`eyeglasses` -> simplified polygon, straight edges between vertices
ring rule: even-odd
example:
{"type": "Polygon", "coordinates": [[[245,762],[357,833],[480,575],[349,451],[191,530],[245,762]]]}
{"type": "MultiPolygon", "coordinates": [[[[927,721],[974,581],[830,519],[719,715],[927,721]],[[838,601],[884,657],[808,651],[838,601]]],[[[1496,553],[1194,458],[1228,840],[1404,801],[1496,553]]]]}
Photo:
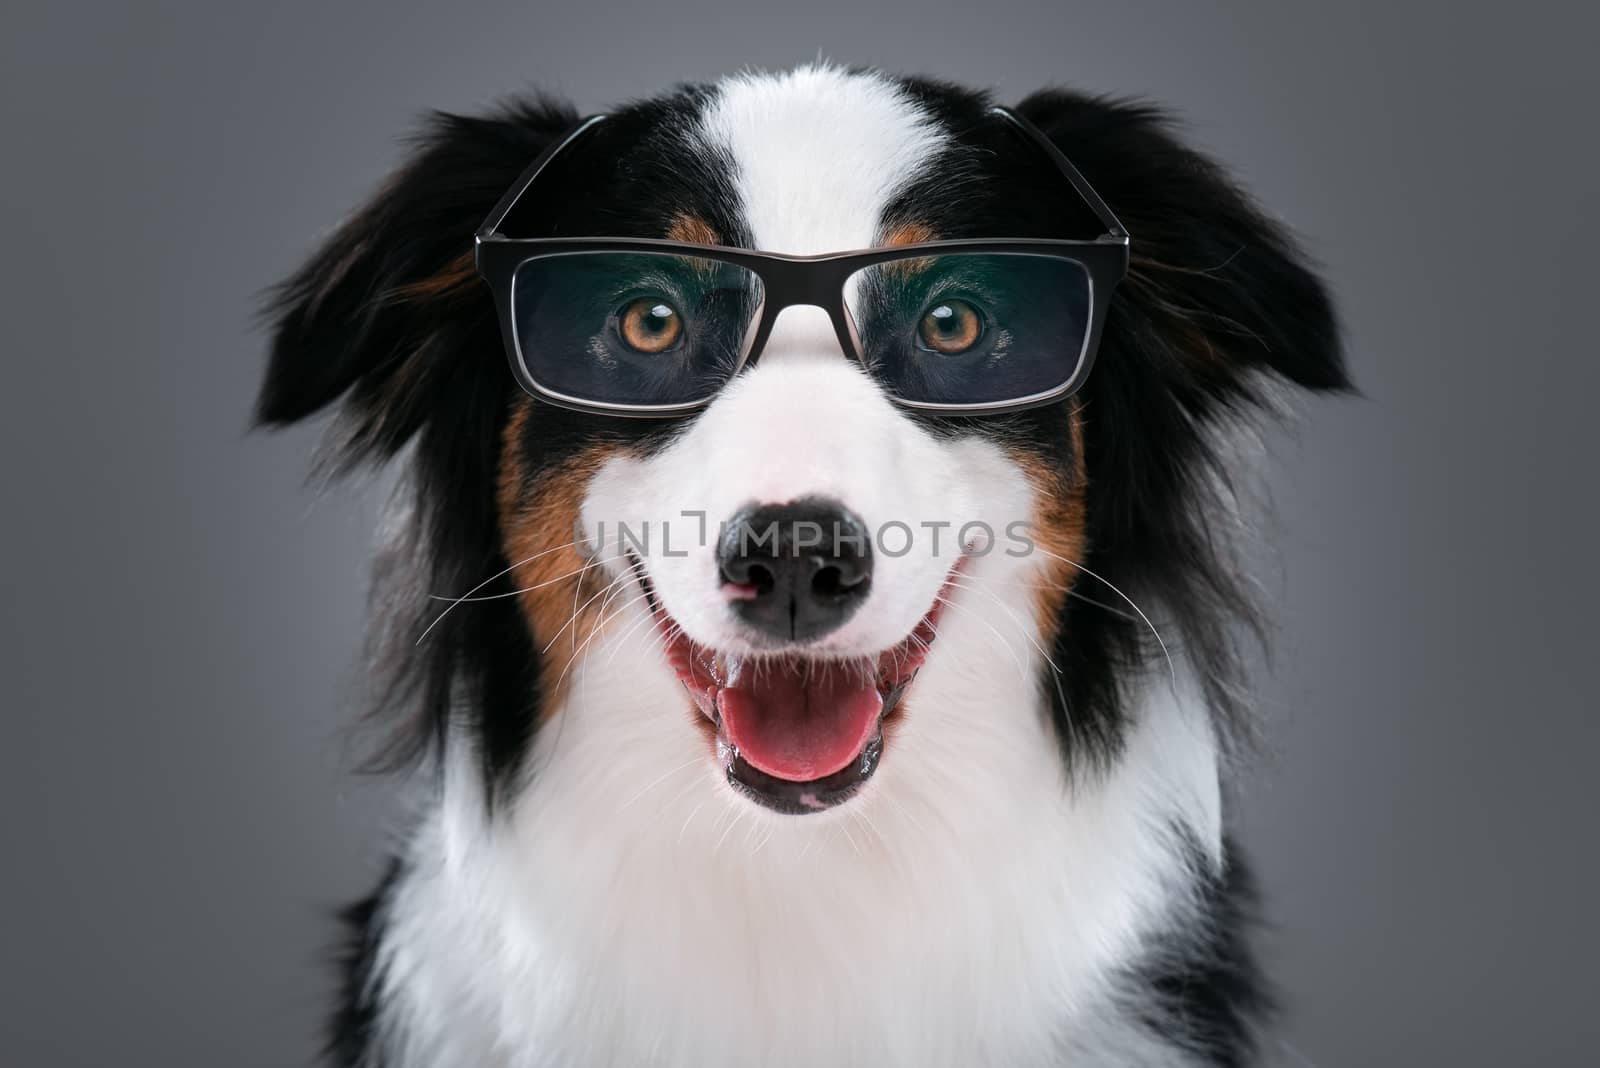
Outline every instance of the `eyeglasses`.
{"type": "Polygon", "coordinates": [[[1107,230],[1095,240],[970,239],[927,242],[814,256],[797,256],[659,239],[609,237],[512,239],[497,230],[551,162],[605,119],[591,116],[541,156],[503,197],[476,234],[476,265],[495,296],[512,371],[523,389],[551,403],[580,411],[634,417],[669,417],[704,407],[743,367],[756,363],[782,309],[812,305],[827,311],[843,352],[862,366],[895,402],[910,409],[976,415],[1023,409],[1056,401],[1078,390],[1089,373],[1113,289],[1127,271],[1130,237],[1109,208],[1050,140],[1018,114],[992,109],[1042,149],[1107,230]]]}

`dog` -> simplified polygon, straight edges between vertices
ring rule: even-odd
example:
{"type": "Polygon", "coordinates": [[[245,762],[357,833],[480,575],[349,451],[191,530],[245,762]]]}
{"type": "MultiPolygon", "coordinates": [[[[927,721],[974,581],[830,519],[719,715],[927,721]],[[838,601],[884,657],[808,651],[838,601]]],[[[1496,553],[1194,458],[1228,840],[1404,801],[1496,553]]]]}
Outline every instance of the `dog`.
{"type": "Polygon", "coordinates": [[[373,708],[388,724],[382,763],[416,769],[416,812],[377,891],[353,909],[329,1057],[345,1066],[1246,1064],[1256,1058],[1273,999],[1251,952],[1252,884],[1224,813],[1224,781],[1251,734],[1242,644],[1256,618],[1237,531],[1250,434],[1291,394],[1348,388],[1336,316],[1326,289],[1293,239],[1151,105],[1045,90],[1009,108],[949,83],[822,64],[677,88],[586,121],[560,101],[520,98],[482,116],[436,115],[399,171],[271,296],[271,349],[257,419],[281,427],[332,410],[327,462],[341,472],[393,462],[404,469],[403,502],[377,565],[373,708]]]}

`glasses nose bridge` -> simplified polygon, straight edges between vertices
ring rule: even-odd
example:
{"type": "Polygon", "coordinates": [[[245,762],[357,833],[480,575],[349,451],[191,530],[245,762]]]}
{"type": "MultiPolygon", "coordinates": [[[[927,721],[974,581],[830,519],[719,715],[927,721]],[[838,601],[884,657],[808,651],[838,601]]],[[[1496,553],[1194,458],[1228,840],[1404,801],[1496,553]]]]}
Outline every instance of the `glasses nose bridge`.
{"type": "MultiPolygon", "coordinates": [[[[823,313],[832,325],[839,345],[846,359],[859,360],[859,344],[844,302],[844,284],[848,273],[828,261],[790,261],[780,264],[781,268],[762,280],[765,287],[763,317],[765,321],[760,332],[759,343],[764,349],[780,317],[790,308],[813,308],[823,313]]],[[[759,358],[759,351],[752,356],[759,358]]]]}
{"type": "Polygon", "coordinates": [[[782,262],[769,271],[765,281],[768,291],[768,298],[776,312],[788,307],[808,306],[821,308],[831,314],[841,301],[843,277],[834,263],[827,261],[810,261],[798,260],[782,262]]]}

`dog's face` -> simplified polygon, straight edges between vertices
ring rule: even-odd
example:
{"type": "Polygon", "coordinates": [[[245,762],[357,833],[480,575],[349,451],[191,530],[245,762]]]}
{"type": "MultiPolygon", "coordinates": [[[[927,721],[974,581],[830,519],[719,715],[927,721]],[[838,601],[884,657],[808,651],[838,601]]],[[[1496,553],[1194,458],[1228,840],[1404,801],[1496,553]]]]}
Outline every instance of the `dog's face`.
{"type": "MultiPolygon", "coordinates": [[[[1174,143],[1149,111],[1046,93],[1021,105],[1087,175],[1133,232],[1134,270],[1112,306],[1097,371],[1079,394],[1027,412],[940,418],[899,407],[858,361],[847,358],[826,312],[809,306],[784,309],[756,359],[693,415],[642,421],[557,408],[518,391],[503,364],[492,303],[471,274],[471,232],[515,176],[574,117],[555,108],[441,123],[426,150],[282,292],[276,354],[261,408],[265,420],[285,423],[344,397],[346,457],[385,456],[414,440],[418,500],[411,552],[422,564],[392,670],[424,712],[419,738],[454,732],[463,703],[490,781],[500,785],[529,769],[528,751],[569,728],[641,787],[695,759],[713,771],[708,789],[791,816],[862,803],[883,768],[954,779],[985,747],[1102,759],[1121,744],[1124,684],[1157,649],[1144,608],[1157,604],[1220,689],[1228,652],[1208,631],[1233,594],[1199,505],[1213,472],[1213,434],[1252,400],[1260,371],[1322,389],[1343,384],[1327,299],[1284,239],[1211,167],[1174,143]],[[472,602],[425,601],[470,592],[472,602]]],[[[801,255],[955,238],[1093,238],[1097,220],[1061,177],[976,95],[926,82],[816,68],[689,89],[618,111],[558,161],[536,200],[506,222],[511,236],[643,236],[801,255]]],[[[633,359],[692,325],[692,308],[665,288],[633,289],[563,360],[608,360],[619,337],[633,359]]],[[[1007,326],[978,293],[943,294],[912,320],[928,345],[1007,326]]]]}
{"type": "MultiPolygon", "coordinates": [[[[703,412],[630,443],[617,443],[613,416],[579,416],[591,427],[576,455],[555,476],[523,475],[506,489],[507,558],[520,560],[583,531],[583,542],[530,574],[568,574],[581,568],[580,547],[597,565],[579,593],[579,643],[598,625],[623,627],[653,613],[658,644],[682,686],[667,702],[688,710],[686,724],[706,735],[708,756],[742,795],[783,812],[816,812],[850,798],[894,748],[883,720],[915,713],[915,676],[929,657],[992,657],[988,642],[947,651],[938,639],[942,614],[962,612],[960,591],[1057,575],[1060,563],[1018,565],[1038,493],[1051,494],[1049,545],[1072,558],[1080,546],[1083,481],[1075,465],[1072,406],[1061,405],[1039,420],[971,420],[961,429],[935,425],[896,405],[841,345],[824,311],[802,305],[781,312],[761,353],[703,412]]],[[[1014,170],[1048,187],[1048,164],[1002,122],[986,116],[963,135],[890,81],[810,71],[776,83],[761,78],[732,82],[684,121],[589,144],[574,153],[610,162],[632,142],[631,167],[646,173],[718,173],[720,180],[675,193],[602,189],[596,197],[611,204],[645,201],[655,214],[628,226],[635,237],[693,236],[707,242],[804,255],[955,236],[1058,236],[1073,219],[1074,193],[1058,178],[1055,212],[1007,209],[1027,191],[976,164],[988,142],[1008,152],[1014,170]],[[953,203],[935,190],[964,170],[975,191],[953,203]]],[[[549,470],[543,410],[519,400],[502,470],[549,470]]],[[[525,595],[536,638],[547,640],[573,616],[571,589],[558,582],[525,595]]],[[[1042,625],[1025,590],[1000,590],[1019,618],[1002,621],[1011,640],[1028,649],[1042,625]]],[[[576,685],[587,669],[566,664],[570,654],[547,664],[576,685]]],[[[655,293],[653,305],[683,318],[676,295],[655,293]]],[[[610,658],[608,643],[596,637],[588,647],[610,658]]],[[[976,317],[975,296],[959,313],[976,317]]]]}

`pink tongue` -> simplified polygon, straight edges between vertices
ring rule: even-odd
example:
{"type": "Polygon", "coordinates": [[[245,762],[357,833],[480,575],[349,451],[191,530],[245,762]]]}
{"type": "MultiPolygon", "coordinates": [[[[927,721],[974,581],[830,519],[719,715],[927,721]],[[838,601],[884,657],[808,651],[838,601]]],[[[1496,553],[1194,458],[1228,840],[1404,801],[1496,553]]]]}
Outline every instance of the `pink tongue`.
{"type": "Polygon", "coordinates": [[[799,782],[822,778],[844,769],[861,753],[875,732],[883,700],[875,685],[853,670],[812,665],[808,675],[804,665],[779,662],[745,671],[737,684],[719,691],[718,707],[727,739],[750,765],[773,777],[799,782]]]}

